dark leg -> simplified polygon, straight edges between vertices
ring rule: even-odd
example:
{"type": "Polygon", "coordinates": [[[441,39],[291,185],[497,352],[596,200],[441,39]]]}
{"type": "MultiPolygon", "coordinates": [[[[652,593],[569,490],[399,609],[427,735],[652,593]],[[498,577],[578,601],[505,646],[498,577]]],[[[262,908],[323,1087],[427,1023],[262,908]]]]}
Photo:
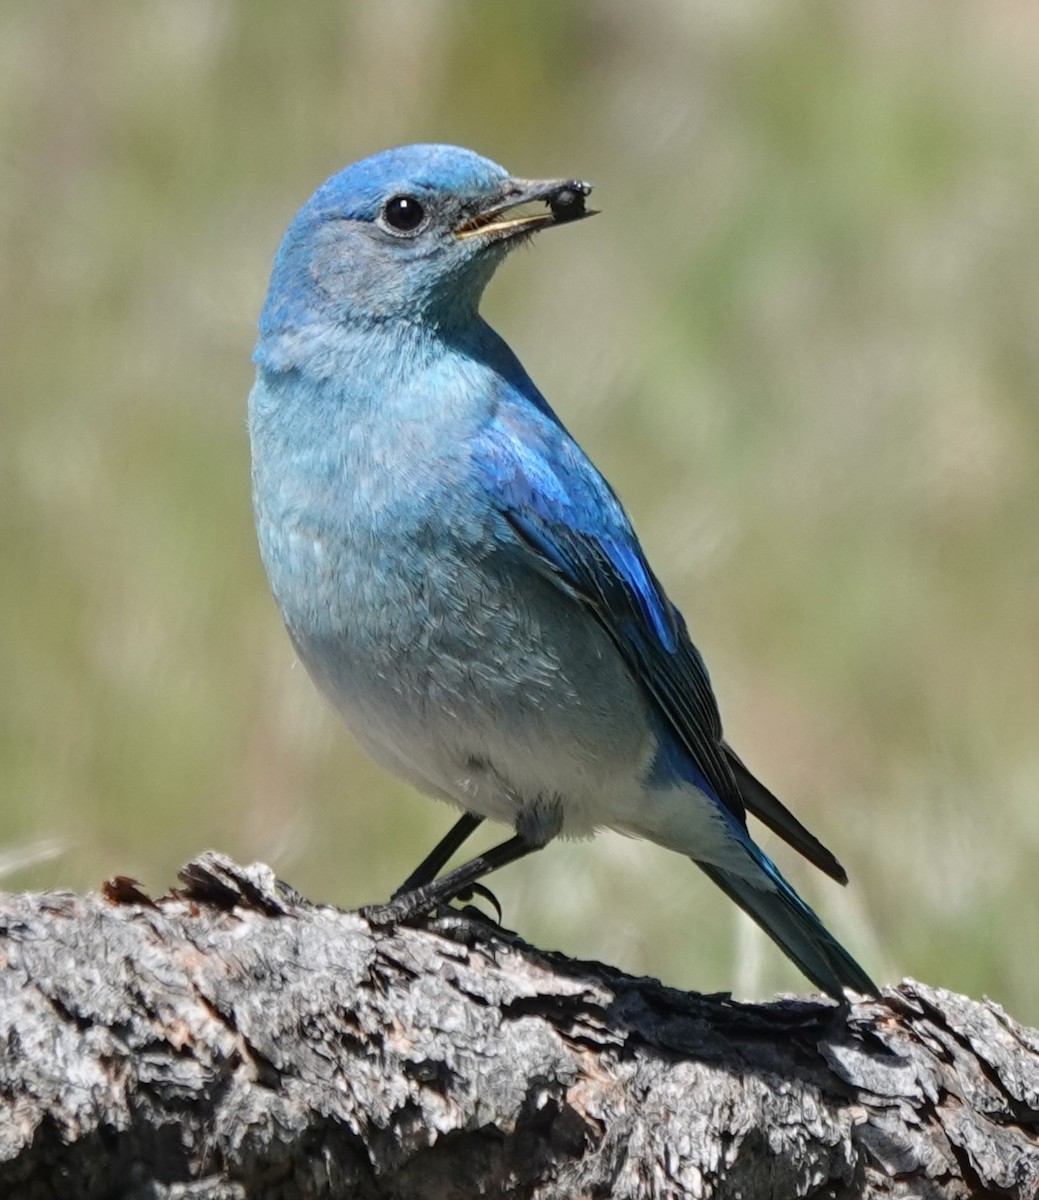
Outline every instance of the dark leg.
{"type": "Polygon", "coordinates": [[[450,858],[483,821],[482,816],[467,812],[463,815],[398,889],[393,894],[393,900],[432,882],[450,858]]]}
{"type": "Polygon", "coordinates": [[[406,920],[446,902],[469,889],[483,876],[541,848],[541,844],[536,844],[517,834],[507,841],[475,857],[439,878],[405,892],[398,892],[388,904],[369,907],[363,910],[368,919],[377,924],[390,924],[406,920]]]}

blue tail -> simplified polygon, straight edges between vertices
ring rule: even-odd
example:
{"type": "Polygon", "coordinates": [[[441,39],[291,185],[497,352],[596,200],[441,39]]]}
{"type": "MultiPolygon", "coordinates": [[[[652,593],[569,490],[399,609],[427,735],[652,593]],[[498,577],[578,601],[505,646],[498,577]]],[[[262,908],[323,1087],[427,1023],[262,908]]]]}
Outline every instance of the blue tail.
{"type": "Polygon", "coordinates": [[[714,882],[760,926],[809,979],[837,1000],[844,1000],[843,987],[868,995],[878,995],[878,989],[866,973],[826,929],[813,911],[806,905],[763,854],[761,885],[756,885],[746,877],[717,866],[693,860],[714,882]]]}

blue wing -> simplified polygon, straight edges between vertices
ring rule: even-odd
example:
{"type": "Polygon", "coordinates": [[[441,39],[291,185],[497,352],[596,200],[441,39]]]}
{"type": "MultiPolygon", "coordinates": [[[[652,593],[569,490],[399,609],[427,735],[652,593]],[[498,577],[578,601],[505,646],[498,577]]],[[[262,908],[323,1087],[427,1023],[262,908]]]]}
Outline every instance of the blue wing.
{"type": "Polygon", "coordinates": [[[672,732],[685,752],[683,769],[697,784],[722,803],[741,824],[745,825],[744,807],[722,735],[720,716],[704,663],[688,637],[684,622],[653,574],[624,511],[612,490],[550,411],[537,410],[520,400],[499,404],[473,448],[485,484],[491,489],[502,516],[535,556],[539,565],[565,592],[584,604],[600,623],[654,703],[665,728],[672,732]]]}
{"type": "Polygon", "coordinates": [[[847,883],[847,874],[832,853],[750,772],[723,739],[719,713],[705,665],[690,640],[684,622],[652,572],[619,500],[535,390],[536,406],[510,394],[498,404],[473,448],[485,485],[491,489],[502,516],[532,553],[534,562],[567,594],[586,607],[604,628],[652,702],[664,732],[660,764],[666,772],[680,774],[717,799],[745,829],[747,809],[836,882],[847,883]]]}
{"type": "Polygon", "coordinates": [[[690,780],[725,807],[745,839],[744,845],[760,872],[751,877],[698,861],[698,865],[822,988],[839,999],[845,986],[873,995],[878,990],[867,975],[830,934],[746,833],[745,806],[835,880],[847,881],[841,865],[746,768],[723,741],[720,718],[704,664],[689,639],[683,620],[654,576],[617,497],[548,409],[508,397],[498,405],[470,450],[502,516],[532,555],[532,560],[567,595],[585,606],[602,625],[651,701],[659,717],[664,770],[690,780]]]}

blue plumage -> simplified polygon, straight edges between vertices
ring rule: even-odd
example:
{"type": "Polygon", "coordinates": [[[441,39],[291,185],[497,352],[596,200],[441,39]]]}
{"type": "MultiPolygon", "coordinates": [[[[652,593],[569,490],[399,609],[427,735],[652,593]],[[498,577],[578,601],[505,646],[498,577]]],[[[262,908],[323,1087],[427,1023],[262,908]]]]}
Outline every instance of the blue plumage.
{"type": "Polygon", "coordinates": [[[574,180],[520,181],[470,151],[444,146],[410,146],[384,152],[346,168],[319,188],[290,225],[276,257],[255,355],[257,378],[250,399],[254,502],[260,548],[276,600],[301,659],[366,747],[385,764],[466,813],[384,913],[401,917],[430,906],[559,834],[584,835],[606,826],[655,841],[692,857],[827,992],[875,988],[749,837],[747,808],[830,875],[844,882],[840,865],[749,772],[726,744],[706,667],[648,563],[619,500],[560,422],[510,350],[477,314],[482,290],[509,249],[539,229],[583,216],[588,186],[574,180]],[[516,836],[489,854],[437,878],[449,855],[484,816],[511,824],[516,836]]]}

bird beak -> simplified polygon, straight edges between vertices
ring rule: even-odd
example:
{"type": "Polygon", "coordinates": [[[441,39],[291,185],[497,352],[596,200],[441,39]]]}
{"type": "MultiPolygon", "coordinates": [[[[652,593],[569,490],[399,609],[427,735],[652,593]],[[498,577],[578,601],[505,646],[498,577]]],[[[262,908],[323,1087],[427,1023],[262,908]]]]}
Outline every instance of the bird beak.
{"type": "Polygon", "coordinates": [[[545,180],[539,181],[510,179],[497,196],[469,210],[455,230],[455,236],[462,239],[479,235],[489,241],[496,241],[594,215],[598,211],[586,208],[585,199],[591,192],[591,185],[581,180],[545,180]],[[520,214],[515,212],[519,207],[535,203],[547,204],[549,211],[520,214]]]}

